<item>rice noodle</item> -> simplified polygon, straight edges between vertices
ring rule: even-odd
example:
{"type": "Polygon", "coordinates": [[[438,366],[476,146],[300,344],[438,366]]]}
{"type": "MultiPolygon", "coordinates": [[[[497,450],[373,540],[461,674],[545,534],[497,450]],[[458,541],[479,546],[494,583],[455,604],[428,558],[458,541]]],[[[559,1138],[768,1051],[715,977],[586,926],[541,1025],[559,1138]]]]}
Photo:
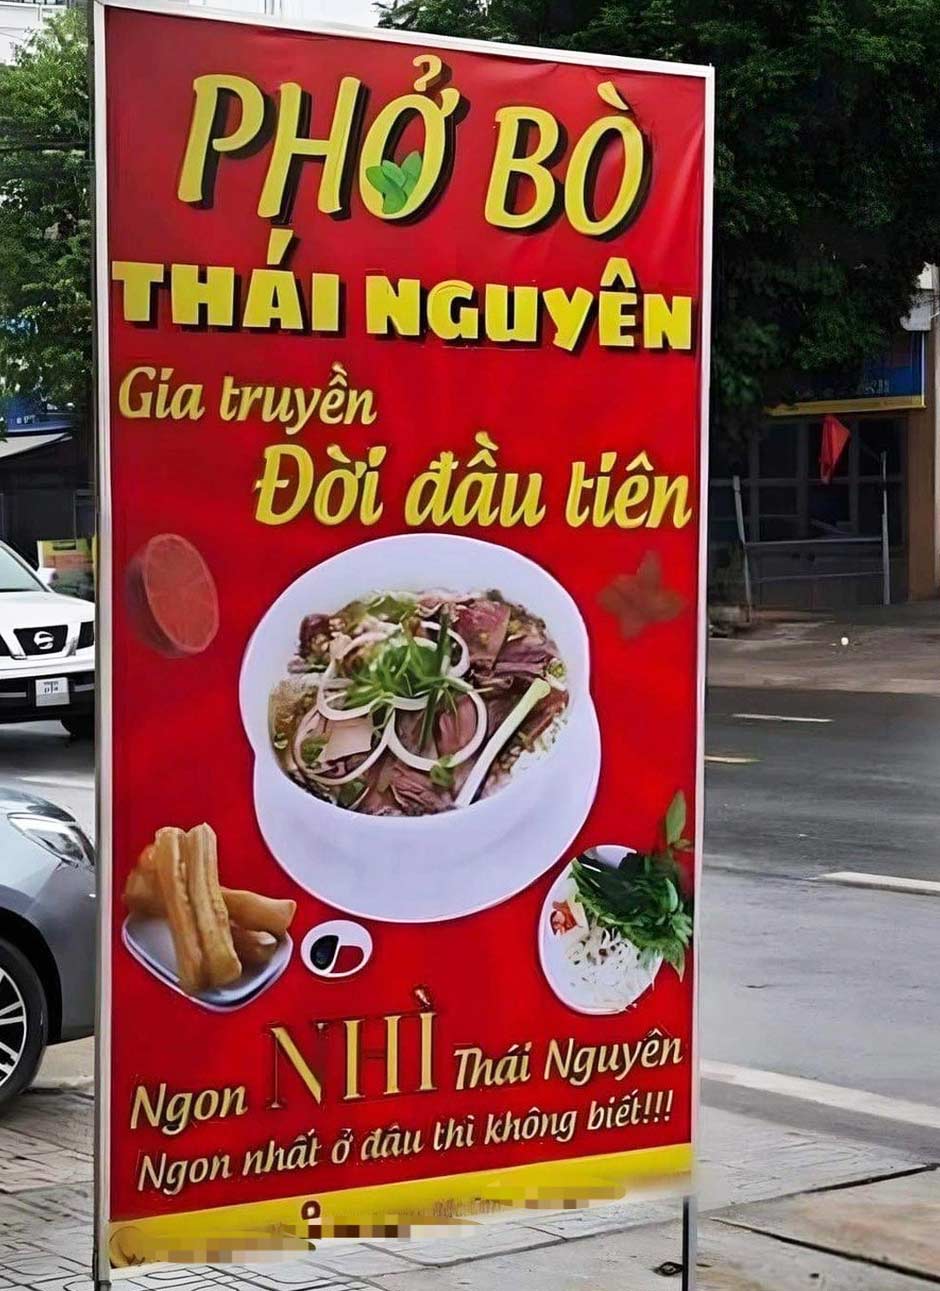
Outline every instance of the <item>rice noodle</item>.
{"type": "Polygon", "coordinates": [[[570,986],[580,1000],[596,1009],[612,1012],[625,1010],[650,987],[659,967],[659,962],[644,964],[640,950],[618,931],[592,922],[587,929],[579,927],[564,935],[565,965],[570,986]]]}

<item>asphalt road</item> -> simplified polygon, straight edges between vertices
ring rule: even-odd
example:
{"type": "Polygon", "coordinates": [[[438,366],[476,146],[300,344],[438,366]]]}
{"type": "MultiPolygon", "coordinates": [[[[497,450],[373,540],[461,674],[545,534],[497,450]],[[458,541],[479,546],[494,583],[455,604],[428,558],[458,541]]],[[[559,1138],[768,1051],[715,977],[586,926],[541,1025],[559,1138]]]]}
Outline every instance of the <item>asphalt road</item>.
{"type": "Polygon", "coordinates": [[[826,691],[746,690],[715,688],[710,691],[706,732],[706,755],[754,760],[707,763],[706,852],[711,866],[791,877],[846,870],[940,881],[940,698],[915,695],[826,691]]]}
{"type": "Polygon", "coordinates": [[[0,778],[6,783],[50,800],[71,811],[89,835],[94,838],[95,797],[94,792],[94,751],[90,741],[72,741],[59,722],[49,722],[0,726],[0,778]]]}
{"type": "MultiPolygon", "coordinates": [[[[706,735],[707,755],[735,760],[707,763],[706,879],[702,893],[702,1053],[707,1060],[823,1082],[940,1106],[940,995],[935,988],[940,897],[841,887],[818,882],[820,873],[842,870],[940,880],[940,699],[890,694],[722,690],[711,692],[706,735]],[[795,717],[825,718],[811,723],[780,720],[795,717]]],[[[29,727],[0,727],[0,775],[69,807],[90,832],[93,827],[93,754],[90,745],[72,743],[51,723],[29,727]]],[[[91,1068],[86,1046],[66,1046],[50,1055],[46,1076],[80,1075],[91,1068]]]]}

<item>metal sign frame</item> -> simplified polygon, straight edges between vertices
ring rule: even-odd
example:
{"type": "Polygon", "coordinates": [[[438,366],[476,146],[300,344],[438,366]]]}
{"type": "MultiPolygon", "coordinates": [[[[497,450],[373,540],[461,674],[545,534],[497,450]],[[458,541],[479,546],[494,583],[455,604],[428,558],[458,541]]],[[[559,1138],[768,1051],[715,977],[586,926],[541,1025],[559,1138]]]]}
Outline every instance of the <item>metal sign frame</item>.
{"type": "MultiPolygon", "coordinates": [[[[703,197],[699,360],[700,372],[699,515],[696,742],[695,894],[693,943],[698,949],[704,815],[704,722],[707,632],[707,532],[715,107],[715,76],[713,67],[489,42],[476,40],[274,17],[270,15],[181,6],[173,0],[95,0],[90,7],[90,62],[93,81],[93,151],[95,166],[94,255],[96,417],[97,421],[98,587],[96,637],[98,645],[97,761],[98,937],[98,991],[96,1021],[95,1284],[100,1287],[110,1286],[111,1270],[108,1248],[110,1209],[110,1063],[112,883],[112,757],[110,715],[114,698],[112,659],[112,601],[114,586],[112,547],[109,311],[107,85],[104,18],[109,7],[205,22],[227,22],[247,26],[408,45],[423,43],[433,48],[550,63],[573,64],[702,79],[704,87],[703,197]]],[[[700,1087],[698,1043],[699,1003],[699,954],[695,953],[692,989],[691,1071],[691,1141],[694,1153],[698,1135],[700,1087]]],[[[683,1289],[694,1291],[698,1209],[693,1195],[683,1202],[683,1289]]]]}

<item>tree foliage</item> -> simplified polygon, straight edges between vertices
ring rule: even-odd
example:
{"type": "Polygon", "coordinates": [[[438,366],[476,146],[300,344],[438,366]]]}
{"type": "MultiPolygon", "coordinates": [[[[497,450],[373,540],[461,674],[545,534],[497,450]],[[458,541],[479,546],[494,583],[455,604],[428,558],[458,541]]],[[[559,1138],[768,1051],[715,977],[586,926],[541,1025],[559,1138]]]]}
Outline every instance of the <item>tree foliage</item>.
{"type": "Polygon", "coordinates": [[[802,377],[831,373],[857,379],[865,359],[882,353],[909,306],[921,266],[940,258],[940,1],[930,0],[494,0],[389,0],[380,6],[385,26],[619,55],[712,64],[716,67],[717,101],[714,392],[716,426],[735,437],[759,420],[763,406],[792,397],[802,377]]]}
{"type": "Polygon", "coordinates": [[[46,22],[18,52],[15,63],[0,67],[0,396],[13,393],[38,394],[60,406],[74,405],[77,416],[85,420],[89,404],[91,361],[89,142],[86,17],[81,9],[69,9],[46,22]]]}

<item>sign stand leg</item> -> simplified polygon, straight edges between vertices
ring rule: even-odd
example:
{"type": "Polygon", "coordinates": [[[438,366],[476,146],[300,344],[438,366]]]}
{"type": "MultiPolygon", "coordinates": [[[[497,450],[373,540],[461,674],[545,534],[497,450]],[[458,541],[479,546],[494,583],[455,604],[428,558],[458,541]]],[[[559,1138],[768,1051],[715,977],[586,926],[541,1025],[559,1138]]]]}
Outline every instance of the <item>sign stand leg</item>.
{"type": "Polygon", "coordinates": [[[883,598],[883,604],[888,607],[891,603],[890,554],[888,520],[888,501],[886,452],[881,452],[882,507],[881,528],[882,550],[883,598]]]}
{"type": "Polygon", "coordinates": [[[698,1217],[697,1202],[696,1196],[685,1196],[683,1200],[682,1227],[682,1291],[696,1291],[697,1281],[698,1217]]]}

